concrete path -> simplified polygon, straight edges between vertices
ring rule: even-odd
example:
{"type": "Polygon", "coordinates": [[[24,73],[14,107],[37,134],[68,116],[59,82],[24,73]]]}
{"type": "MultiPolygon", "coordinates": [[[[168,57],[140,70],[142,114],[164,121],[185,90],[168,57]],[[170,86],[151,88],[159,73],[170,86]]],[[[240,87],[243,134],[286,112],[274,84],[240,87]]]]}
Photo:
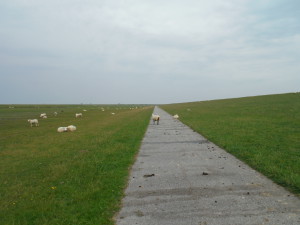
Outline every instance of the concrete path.
{"type": "Polygon", "coordinates": [[[156,107],[154,111],[162,117],[159,125],[150,124],[143,141],[139,154],[131,172],[130,179],[123,202],[123,207],[116,218],[116,225],[238,225],[244,225],[248,224],[255,225],[300,225],[300,199],[280,187],[204,138],[180,122],[174,119],[164,111],[156,107]]]}

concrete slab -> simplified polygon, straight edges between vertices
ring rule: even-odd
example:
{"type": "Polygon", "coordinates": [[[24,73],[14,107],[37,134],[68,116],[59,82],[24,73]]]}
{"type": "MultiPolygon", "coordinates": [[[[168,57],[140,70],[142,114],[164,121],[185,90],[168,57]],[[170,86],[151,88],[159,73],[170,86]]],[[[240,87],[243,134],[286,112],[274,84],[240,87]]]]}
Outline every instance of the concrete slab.
{"type": "Polygon", "coordinates": [[[157,107],[153,111],[162,117],[159,125],[150,124],[143,140],[139,154],[132,169],[122,208],[116,218],[117,225],[227,225],[261,225],[265,224],[276,225],[300,225],[300,199],[282,188],[206,139],[162,110],[157,107]]]}

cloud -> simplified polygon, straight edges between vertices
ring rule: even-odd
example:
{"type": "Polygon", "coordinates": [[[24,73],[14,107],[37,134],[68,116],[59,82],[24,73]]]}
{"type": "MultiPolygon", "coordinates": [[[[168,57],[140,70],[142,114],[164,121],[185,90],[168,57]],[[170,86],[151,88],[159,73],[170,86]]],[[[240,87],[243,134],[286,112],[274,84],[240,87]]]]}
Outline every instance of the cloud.
{"type": "MultiPolygon", "coordinates": [[[[44,98],[35,97],[33,101],[40,102],[51,99],[51,90],[67,93],[65,98],[53,97],[51,101],[62,101],[66,103],[85,102],[121,102],[153,102],[153,94],[158,102],[174,102],[217,98],[272,93],[275,89],[270,87],[270,83],[282,91],[293,91],[297,89],[294,84],[298,82],[300,42],[298,2],[294,0],[258,1],[223,0],[207,1],[190,0],[183,2],[178,0],[170,1],[149,1],[133,0],[121,1],[89,0],[84,2],[67,0],[61,1],[12,0],[0,3],[0,79],[21,90],[37,79],[44,90],[44,98]],[[63,87],[64,85],[77,87],[72,96],[63,87]],[[259,91],[254,90],[258,82],[262,85],[259,91]],[[210,84],[199,91],[198,85],[210,84]],[[17,82],[20,76],[27,76],[21,82],[17,82]],[[236,89],[236,83],[242,88],[236,89]],[[78,88],[83,94],[77,94],[78,88]],[[182,89],[179,95],[177,88],[182,89]],[[162,97],[165,92],[168,96],[162,97]],[[280,87],[280,82],[285,85],[280,87]]],[[[26,94],[16,95],[14,101],[26,101],[26,94]]],[[[13,101],[6,97],[1,99],[0,103],[13,101]]],[[[4,93],[17,92],[12,88],[4,93]]],[[[25,93],[31,92],[27,88],[25,93]]]]}

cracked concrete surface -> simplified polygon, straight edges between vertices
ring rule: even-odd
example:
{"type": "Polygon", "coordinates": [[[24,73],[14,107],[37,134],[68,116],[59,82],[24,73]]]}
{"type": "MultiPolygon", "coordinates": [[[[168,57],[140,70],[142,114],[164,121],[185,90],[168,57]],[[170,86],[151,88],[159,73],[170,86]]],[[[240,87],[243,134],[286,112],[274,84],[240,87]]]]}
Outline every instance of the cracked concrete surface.
{"type": "Polygon", "coordinates": [[[136,161],[132,168],[128,186],[122,204],[122,208],[115,219],[117,225],[227,225],[264,225],[300,225],[300,199],[282,188],[206,139],[156,106],[154,112],[161,116],[160,125],[154,125],[150,122],[136,161]]]}

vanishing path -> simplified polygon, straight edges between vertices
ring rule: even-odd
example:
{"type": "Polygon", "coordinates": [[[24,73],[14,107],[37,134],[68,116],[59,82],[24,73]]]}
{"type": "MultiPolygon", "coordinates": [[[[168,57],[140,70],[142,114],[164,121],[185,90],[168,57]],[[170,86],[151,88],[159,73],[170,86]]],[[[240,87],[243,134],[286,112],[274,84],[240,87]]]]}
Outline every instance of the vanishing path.
{"type": "Polygon", "coordinates": [[[153,110],[162,117],[159,125],[150,124],[143,140],[139,154],[131,172],[129,183],[123,201],[123,207],[116,218],[116,225],[235,225],[239,224],[264,225],[300,225],[300,199],[296,197],[249,167],[203,137],[172,117],[164,111],[157,107],[153,110]]]}

